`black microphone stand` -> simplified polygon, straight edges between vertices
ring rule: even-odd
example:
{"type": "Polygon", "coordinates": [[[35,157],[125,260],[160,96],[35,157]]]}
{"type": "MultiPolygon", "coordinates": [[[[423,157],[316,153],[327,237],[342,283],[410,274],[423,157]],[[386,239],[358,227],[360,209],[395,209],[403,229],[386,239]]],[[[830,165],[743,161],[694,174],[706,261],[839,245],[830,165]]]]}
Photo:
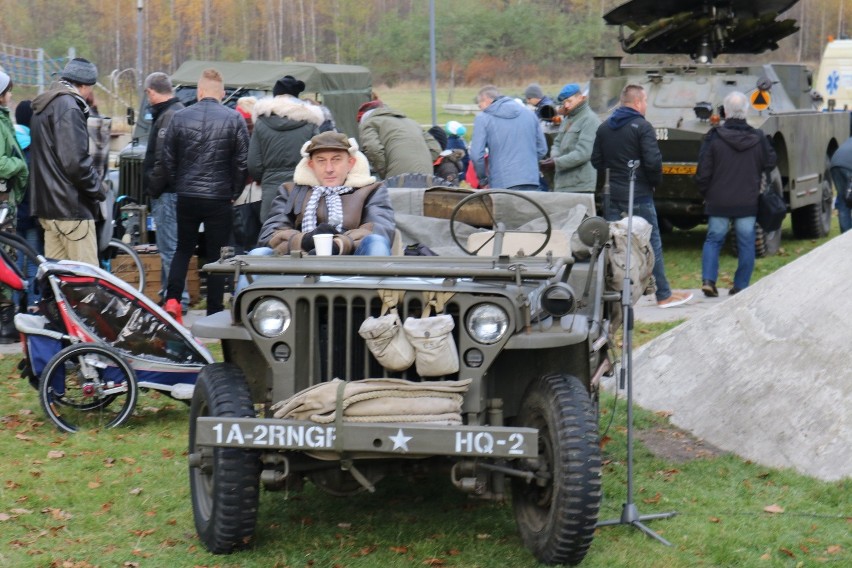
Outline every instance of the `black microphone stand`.
{"type": "Polygon", "coordinates": [[[633,410],[632,391],[633,377],[632,354],[633,314],[630,273],[631,266],[633,211],[636,171],[640,164],[640,160],[630,160],[627,164],[629,171],[629,182],[626,261],[622,293],[622,307],[624,316],[623,331],[623,359],[618,388],[624,389],[626,381],[627,397],[627,495],[620,518],[598,522],[597,526],[630,525],[636,528],[665,545],[672,546],[669,542],[644,524],[643,521],[675,517],[676,512],[671,512],[648,515],[640,515],[633,496],[633,410]]]}

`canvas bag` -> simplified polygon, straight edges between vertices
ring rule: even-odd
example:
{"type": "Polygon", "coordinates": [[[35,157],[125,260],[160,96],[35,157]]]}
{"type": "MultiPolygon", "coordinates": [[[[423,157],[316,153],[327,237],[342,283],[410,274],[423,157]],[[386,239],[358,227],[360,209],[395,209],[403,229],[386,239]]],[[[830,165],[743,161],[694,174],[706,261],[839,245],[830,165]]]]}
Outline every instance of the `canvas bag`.
{"type": "Polygon", "coordinates": [[[395,308],[388,313],[379,317],[369,317],[361,325],[358,333],[364,339],[367,346],[370,351],[383,368],[392,371],[402,371],[408,369],[415,360],[415,352],[402,330],[402,323],[395,308]]]}
{"type": "MultiPolygon", "coordinates": [[[[652,227],[648,221],[641,217],[633,216],[630,266],[631,300],[634,305],[648,289],[653,289],[652,283],[655,258],[650,242],[652,227]]],[[[607,276],[607,288],[611,290],[622,291],[626,272],[627,250],[627,217],[618,221],[610,223],[610,241],[609,268],[607,276]]]]}
{"type": "Polygon", "coordinates": [[[453,318],[449,315],[437,315],[437,316],[418,318],[407,318],[404,324],[404,332],[416,352],[415,361],[417,374],[423,377],[441,376],[456,373],[459,369],[457,348],[451,333],[454,328],[453,318]]]}

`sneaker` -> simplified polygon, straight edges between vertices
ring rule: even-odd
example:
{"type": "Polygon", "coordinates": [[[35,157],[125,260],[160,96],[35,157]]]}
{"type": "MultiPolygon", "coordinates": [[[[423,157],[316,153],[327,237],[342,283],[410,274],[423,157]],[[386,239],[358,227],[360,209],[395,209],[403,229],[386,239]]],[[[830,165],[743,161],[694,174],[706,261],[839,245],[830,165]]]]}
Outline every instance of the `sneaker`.
{"type": "Polygon", "coordinates": [[[664,309],[682,305],[688,302],[693,298],[693,294],[688,292],[673,292],[669,298],[657,302],[658,307],[664,309]]]}
{"type": "Polygon", "coordinates": [[[179,323],[183,325],[182,312],[181,306],[179,301],[175,299],[168,299],[164,306],[164,311],[170,315],[174,319],[179,323]]]}
{"type": "Polygon", "coordinates": [[[718,297],[719,294],[714,282],[710,280],[704,280],[701,289],[706,297],[718,297]]]}
{"type": "Polygon", "coordinates": [[[742,289],[741,288],[733,287],[729,289],[729,295],[732,296],[742,291],[742,289]]]}

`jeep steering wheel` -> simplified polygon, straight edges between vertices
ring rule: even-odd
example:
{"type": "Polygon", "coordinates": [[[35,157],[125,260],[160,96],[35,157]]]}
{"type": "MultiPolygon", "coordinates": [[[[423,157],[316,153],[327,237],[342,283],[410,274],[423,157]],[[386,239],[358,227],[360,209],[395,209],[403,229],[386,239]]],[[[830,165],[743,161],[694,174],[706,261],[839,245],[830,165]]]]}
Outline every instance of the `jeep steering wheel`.
{"type": "Polygon", "coordinates": [[[534,256],[543,250],[549,242],[552,231],[552,223],[544,208],[522,192],[511,190],[495,189],[497,190],[484,190],[478,191],[466,197],[457,203],[452,212],[449,219],[451,236],[456,245],[469,255],[474,256],[488,244],[494,241],[493,253],[495,257],[502,254],[503,237],[507,234],[513,233],[540,234],[544,235],[544,240],[540,246],[527,256],[534,256]],[[546,222],[546,229],[539,231],[527,231],[516,229],[506,228],[505,224],[496,220],[485,199],[498,194],[503,194],[529,202],[539,211],[546,222]],[[493,234],[478,247],[472,250],[462,243],[455,230],[455,222],[462,209],[477,201],[481,202],[478,206],[485,210],[491,219],[493,234]]]}

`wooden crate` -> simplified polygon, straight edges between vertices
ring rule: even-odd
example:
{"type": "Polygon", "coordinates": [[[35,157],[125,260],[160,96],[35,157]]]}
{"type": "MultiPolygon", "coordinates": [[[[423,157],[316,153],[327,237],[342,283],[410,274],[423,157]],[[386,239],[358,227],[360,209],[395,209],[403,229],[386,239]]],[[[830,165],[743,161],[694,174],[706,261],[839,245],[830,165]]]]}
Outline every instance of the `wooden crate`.
{"type": "MultiPolygon", "coordinates": [[[[146,276],[145,295],[150,299],[156,302],[160,301],[159,292],[162,286],[161,277],[161,259],[158,253],[146,253],[140,255],[146,276]]],[[[132,286],[137,287],[139,280],[135,265],[128,256],[119,254],[111,262],[111,272],[132,286]]],[[[190,261],[187,273],[187,289],[189,293],[191,303],[197,303],[200,298],[200,281],[197,256],[193,256],[190,261]]]]}

